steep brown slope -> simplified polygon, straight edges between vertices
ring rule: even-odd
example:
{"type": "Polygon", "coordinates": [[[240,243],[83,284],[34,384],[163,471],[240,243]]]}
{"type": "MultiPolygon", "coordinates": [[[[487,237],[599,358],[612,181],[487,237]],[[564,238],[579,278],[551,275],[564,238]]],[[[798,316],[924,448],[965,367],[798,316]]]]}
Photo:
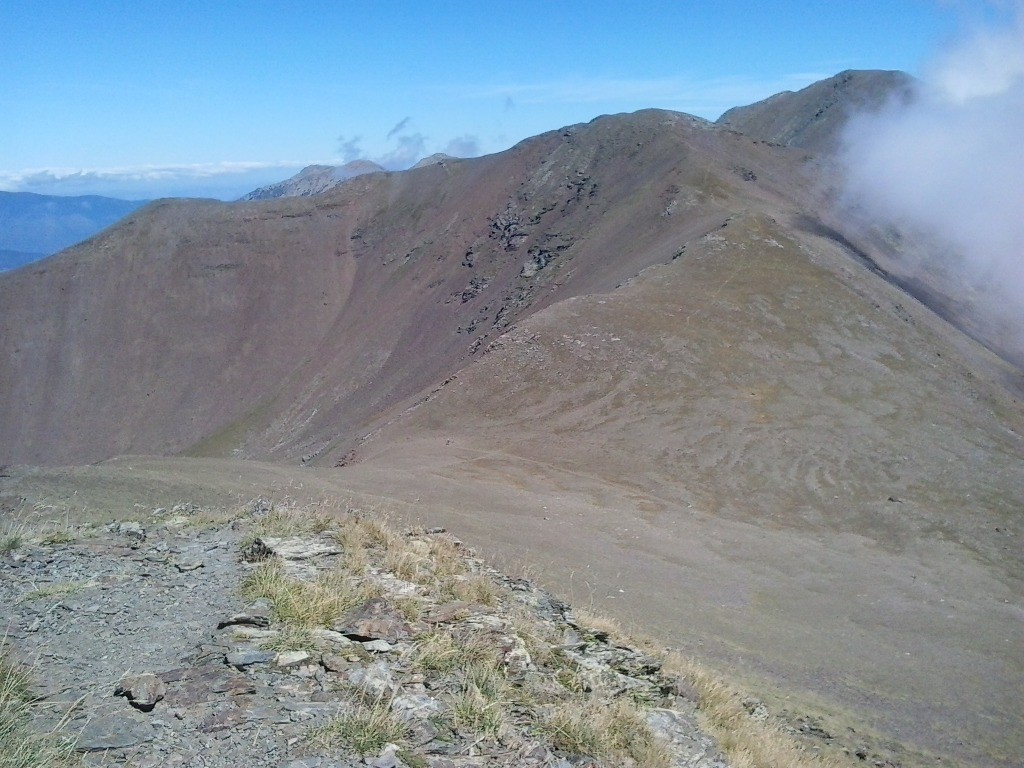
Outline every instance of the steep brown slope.
{"type": "MultiPolygon", "coordinates": [[[[800,225],[841,241],[867,265],[880,273],[1016,367],[1024,371],[1024,339],[1017,316],[992,308],[1004,300],[993,297],[991,287],[975,287],[979,277],[963,265],[974,261],[970,253],[956,254],[951,246],[936,240],[932,232],[910,231],[904,223],[873,221],[852,205],[843,183],[842,161],[836,159],[849,118],[877,111],[892,101],[908,106],[914,100],[921,84],[907,74],[896,71],[846,71],[796,92],[782,92],[757,103],[729,110],[715,123],[757,139],[792,147],[800,147],[813,153],[821,167],[810,175],[823,194],[807,208],[814,213],[800,225]]],[[[1020,378],[1006,383],[1021,392],[1020,378]]]]}
{"type": "Polygon", "coordinates": [[[544,134],[499,155],[353,179],[337,190],[313,198],[231,204],[166,201],[149,207],[118,228],[38,266],[0,278],[0,394],[0,463],[92,461],[123,452],[177,453],[197,444],[200,452],[272,458],[339,460],[367,429],[396,405],[450,376],[490,339],[524,315],[563,298],[613,287],[648,265],[671,260],[684,243],[720,225],[732,211],[799,195],[798,158],[686,116],[653,110],[544,134]]]}
{"type": "Polygon", "coordinates": [[[733,108],[725,112],[716,123],[755,138],[787,146],[799,147],[816,152],[828,152],[837,148],[840,132],[852,112],[880,108],[889,99],[909,96],[915,80],[905,73],[897,71],[858,71],[848,70],[795,92],[786,91],[754,104],[733,108]]]}
{"type": "MultiPolygon", "coordinates": [[[[1021,709],[1024,596],[1024,415],[1020,404],[979,374],[984,353],[925,308],[856,262],[832,241],[797,232],[783,220],[752,213],[696,240],[671,264],[651,268],[619,290],[560,303],[526,320],[442,390],[366,440],[358,450],[365,462],[344,471],[338,481],[389,496],[401,487],[425,517],[444,509],[503,555],[539,564],[545,578],[703,656],[779,684],[787,695],[813,695],[930,757],[901,756],[906,765],[932,765],[937,754],[979,765],[1011,766],[1024,745],[1021,709]]],[[[1008,368],[989,354],[990,372],[1008,368]]]]}

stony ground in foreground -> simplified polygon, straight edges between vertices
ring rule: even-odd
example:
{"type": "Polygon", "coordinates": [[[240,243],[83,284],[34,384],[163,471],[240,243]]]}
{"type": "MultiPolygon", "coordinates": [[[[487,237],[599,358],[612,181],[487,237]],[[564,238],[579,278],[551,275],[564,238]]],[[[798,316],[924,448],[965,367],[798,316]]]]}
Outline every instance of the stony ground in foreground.
{"type": "Polygon", "coordinates": [[[0,615],[9,655],[31,665],[38,701],[32,712],[37,730],[64,729],[84,765],[183,766],[286,766],[290,768],[520,766],[683,766],[721,768],[727,764],[714,739],[699,726],[695,692],[683,679],[663,672],[661,659],[619,642],[595,620],[586,620],[528,581],[508,578],[488,567],[441,529],[397,533],[371,516],[349,511],[339,517],[277,508],[259,499],[232,520],[210,518],[192,504],[155,512],[138,521],[31,536],[8,532],[0,556],[0,615]]]}

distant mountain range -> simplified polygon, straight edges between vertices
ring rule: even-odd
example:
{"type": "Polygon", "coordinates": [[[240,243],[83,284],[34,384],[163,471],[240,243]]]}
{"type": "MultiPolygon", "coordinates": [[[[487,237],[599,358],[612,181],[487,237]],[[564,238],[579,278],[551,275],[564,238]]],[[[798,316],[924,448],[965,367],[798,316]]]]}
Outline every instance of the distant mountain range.
{"type": "Polygon", "coordinates": [[[147,203],[148,201],[131,201],[99,196],[62,197],[24,192],[0,192],[0,270],[12,269],[51,254],[78,243],[101,231],[147,203]]]}
{"type": "MultiPolygon", "coordinates": [[[[385,173],[386,169],[370,160],[356,160],[340,166],[324,165],[312,165],[308,166],[292,177],[281,182],[261,187],[243,196],[240,200],[247,201],[275,199],[289,197],[304,197],[321,194],[337,187],[349,180],[358,176],[374,173],[385,173]]],[[[436,153],[418,161],[412,168],[420,168],[432,165],[437,165],[459,160],[458,158],[442,153],[436,153]]]]}
{"type": "Polygon", "coordinates": [[[340,166],[322,165],[312,165],[308,166],[292,177],[281,182],[261,187],[243,196],[240,200],[247,201],[274,199],[288,197],[304,197],[319,194],[329,190],[354,177],[371,173],[384,172],[384,168],[368,160],[356,160],[340,166]]]}
{"type": "MultiPolygon", "coordinates": [[[[0,272],[11,270],[39,260],[85,240],[110,226],[149,202],[145,200],[132,201],[100,196],[60,196],[21,192],[0,192],[0,272]]],[[[328,191],[357,176],[385,172],[384,168],[370,160],[356,160],[340,166],[324,165],[310,165],[289,179],[259,188],[243,196],[240,200],[249,201],[317,195],[328,191]]],[[[414,168],[444,163],[458,159],[438,152],[419,161],[414,168]]]]}

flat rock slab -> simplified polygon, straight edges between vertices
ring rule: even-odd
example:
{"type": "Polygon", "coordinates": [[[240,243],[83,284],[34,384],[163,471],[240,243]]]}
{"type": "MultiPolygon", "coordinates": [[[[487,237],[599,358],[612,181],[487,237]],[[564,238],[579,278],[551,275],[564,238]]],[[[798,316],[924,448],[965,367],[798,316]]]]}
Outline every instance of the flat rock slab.
{"type": "Polygon", "coordinates": [[[122,717],[98,717],[90,720],[81,731],[76,742],[76,750],[87,752],[129,748],[152,740],[155,735],[153,725],[122,717]]]}
{"type": "Polygon", "coordinates": [[[304,560],[318,557],[338,555],[342,553],[341,547],[331,539],[323,538],[314,539],[299,537],[282,538],[268,537],[256,540],[272,553],[286,560],[304,560]]]}
{"type": "Polygon", "coordinates": [[[242,651],[232,652],[225,655],[225,660],[227,664],[240,669],[256,664],[269,663],[274,661],[276,654],[273,652],[254,650],[246,650],[242,651]]]}

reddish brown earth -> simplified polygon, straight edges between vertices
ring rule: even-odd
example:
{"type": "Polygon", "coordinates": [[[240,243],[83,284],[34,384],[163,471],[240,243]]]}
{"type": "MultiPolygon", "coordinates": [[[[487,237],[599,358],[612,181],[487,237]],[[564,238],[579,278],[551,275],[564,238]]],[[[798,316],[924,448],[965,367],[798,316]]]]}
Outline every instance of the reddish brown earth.
{"type": "MultiPolygon", "coordinates": [[[[802,149],[780,147],[674,113],[652,110],[547,133],[498,155],[355,179],[321,196],[250,203],[160,202],[76,249],[0,279],[0,464],[85,464],[128,453],[194,457],[113,460],[92,468],[17,469],[0,486],[7,498],[90,509],[172,504],[188,495],[220,503],[267,489],[283,494],[350,493],[455,531],[501,563],[530,565],[543,582],[717,664],[775,697],[778,706],[831,712],[843,739],[865,738],[906,764],[1014,765],[1022,751],[1024,427],[1020,371],[954,326],[956,298],[945,295],[941,316],[898,287],[901,253],[822,210],[830,171],[802,149]]],[[[934,289],[932,276],[917,273],[918,286],[934,289]]]]}

